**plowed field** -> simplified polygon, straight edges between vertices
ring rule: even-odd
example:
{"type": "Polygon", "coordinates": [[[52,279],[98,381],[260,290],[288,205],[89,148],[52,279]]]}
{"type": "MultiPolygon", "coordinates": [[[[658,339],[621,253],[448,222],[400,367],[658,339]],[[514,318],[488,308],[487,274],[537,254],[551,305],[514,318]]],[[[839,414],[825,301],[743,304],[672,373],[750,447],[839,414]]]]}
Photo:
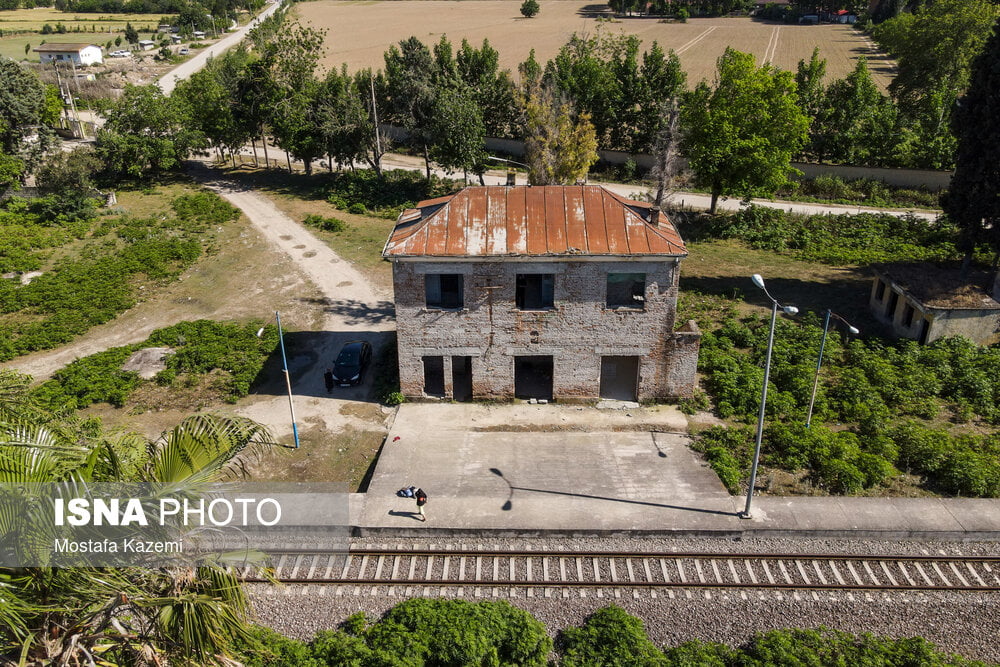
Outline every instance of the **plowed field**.
{"type": "Polygon", "coordinates": [[[808,59],[816,46],[828,61],[827,81],[841,77],[854,68],[857,58],[866,55],[876,81],[884,88],[892,78],[892,62],[872,45],[863,34],[846,25],[800,26],[761,22],[748,18],[691,19],[687,24],[659,22],[657,18],[626,18],[609,22],[596,20],[608,10],[606,4],[592,4],[575,0],[541,0],[541,12],[532,20],[520,17],[518,0],[404,0],[372,1],[318,0],[295,5],[300,20],[328,30],[326,52],[322,63],[327,67],[339,67],[342,62],[352,69],[369,66],[380,68],[384,65],[383,54],[391,44],[414,35],[430,46],[445,33],[456,47],[464,37],[477,46],[485,37],[499,50],[502,66],[516,72],[517,64],[525,59],[533,47],[541,64],[553,56],[574,32],[592,34],[598,30],[636,34],[647,47],[655,40],[664,48],[676,50],[692,84],[703,78],[712,79],[716,60],[728,45],[793,71],[800,59],[808,59]]]}

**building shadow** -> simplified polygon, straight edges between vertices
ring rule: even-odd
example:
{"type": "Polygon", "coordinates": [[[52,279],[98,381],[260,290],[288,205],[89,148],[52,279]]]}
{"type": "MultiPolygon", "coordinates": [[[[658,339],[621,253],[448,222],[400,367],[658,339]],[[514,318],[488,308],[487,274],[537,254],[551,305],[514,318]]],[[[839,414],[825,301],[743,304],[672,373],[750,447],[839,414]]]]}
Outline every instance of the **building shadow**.
{"type": "Polygon", "coordinates": [[[325,297],[319,298],[303,298],[297,299],[302,303],[321,308],[323,312],[341,317],[348,325],[378,324],[393,321],[395,317],[394,302],[385,300],[379,301],[373,305],[358,300],[350,299],[335,300],[325,297]]]}
{"type": "MultiPolygon", "coordinates": [[[[284,340],[293,397],[326,397],[358,401],[377,402],[375,391],[378,373],[384,373],[387,366],[395,366],[396,360],[382,360],[382,355],[389,354],[387,344],[395,337],[393,332],[341,331],[285,332],[284,340]],[[359,384],[347,387],[336,386],[329,392],[325,386],[324,373],[327,368],[332,368],[341,347],[349,341],[368,341],[373,347],[372,358],[359,384]]],[[[285,380],[280,348],[277,344],[258,374],[251,383],[250,396],[287,396],[288,388],[285,380]]]]}

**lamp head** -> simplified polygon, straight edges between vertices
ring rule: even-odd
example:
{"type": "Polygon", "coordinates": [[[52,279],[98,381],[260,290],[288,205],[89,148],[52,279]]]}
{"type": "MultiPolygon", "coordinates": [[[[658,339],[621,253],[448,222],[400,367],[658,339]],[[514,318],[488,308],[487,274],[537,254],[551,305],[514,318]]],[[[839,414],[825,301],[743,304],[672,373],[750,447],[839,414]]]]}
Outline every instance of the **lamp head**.
{"type": "Polygon", "coordinates": [[[800,311],[797,307],[793,306],[785,306],[784,305],[783,310],[786,314],[792,315],[796,314],[800,311]]]}
{"type": "Polygon", "coordinates": [[[849,332],[853,335],[857,335],[861,332],[856,327],[849,325],[848,328],[849,332]]]}
{"type": "Polygon", "coordinates": [[[757,287],[761,289],[765,289],[764,280],[760,274],[752,274],[752,281],[757,287]]]}
{"type": "Polygon", "coordinates": [[[256,333],[256,337],[261,338],[262,335],[265,327],[262,326],[256,333]]]}

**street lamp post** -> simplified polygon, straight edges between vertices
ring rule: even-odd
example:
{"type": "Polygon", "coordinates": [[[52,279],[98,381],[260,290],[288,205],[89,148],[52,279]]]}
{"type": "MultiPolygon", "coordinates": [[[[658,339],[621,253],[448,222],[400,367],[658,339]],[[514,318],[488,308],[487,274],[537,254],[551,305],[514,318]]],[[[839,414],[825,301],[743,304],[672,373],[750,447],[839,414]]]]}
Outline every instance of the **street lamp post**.
{"type": "Polygon", "coordinates": [[[831,316],[835,317],[846,325],[850,333],[856,335],[861,332],[848,322],[841,316],[827,309],[825,316],[823,334],[818,356],[813,386],[805,425],[808,429],[811,424],[811,419],[818,386],[820,372],[831,316]]]}
{"type": "MultiPolygon", "coordinates": [[[[277,310],[275,313],[279,337],[279,344],[281,352],[283,367],[283,371],[285,378],[294,440],[295,448],[299,448],[300,444],[295,415],[290,378],[283,339],[283,333],[280,318],[280,314],[277,310]]],[[[257,337],[261,337],[265,327],[261,327],[257,332],[257,337]]]]}
{"type": "Polygon", "coordinates": [[[795,314],[799,310],[793,306],[781,306],[778,301],[771,296],[767,290],[761,274],[753,274],[752,278],[754,285],[763,290],[772,303],[772,310],[768,345],[766,355],[764,380],[758,416],[754,453],[745,507],[738,517],[745,519],[752,519],[751,507],[759,461],[765,412],[770,369],[777,313],[779,306],[786,314],[795,314]]]}

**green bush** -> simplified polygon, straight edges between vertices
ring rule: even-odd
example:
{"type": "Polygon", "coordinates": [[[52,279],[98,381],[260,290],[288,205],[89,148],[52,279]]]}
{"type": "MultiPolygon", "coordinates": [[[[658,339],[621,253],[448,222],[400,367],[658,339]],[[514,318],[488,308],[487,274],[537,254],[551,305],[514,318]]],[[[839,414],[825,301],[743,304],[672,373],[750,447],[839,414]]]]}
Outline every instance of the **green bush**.
{"type": "Polygon", "coordinates": [[[303,222],[305,225],[315,227],[324,231],[337,232],[344,231],[347,227],[347,223],[340,219],[335,217],[326,217],[315,214],[311,214],[306,216],[303,222]]]}
{"type": "MultiPolygon", "coordinates": [[[[322,667],[328,663],[314,658],[309,644],[286,637],[270,629],[259,626],[251,626],[245,637],[238,637],[234,644],[234,650],[240,662],[246,667],[275,667],[279,665],[293,667],[322,667]]],[[[349,663],[332,663],[328,664],[351,664],[349,663]]]]}
{"type": "Polygon", "coordinates": [[[51,408],[63,406],[73,409],[82,409],[94,403],[105,402],[120,408],[141,382],[137,373],[121,371],[121,366],[134,351],[148,347],[167,346],[176,351],[166,359],[167,368],[156,375],[156,384],[169,385],[182,373],[193,386],[199,377],[216,370],[225,371],[221,388],[228,400],[234,402],[248,393],[251,385],[278,344],[277,331],[274,326],[266,326],[260,339],[255,335],[258,325],[199,320],[181,323],[154,331],[145,342],[111,349],[74,361],[34,390],[35,397],[51,408]]]}
{"type": "Polygon", "coordinates": [[[940,261],[960,256],[956,246],[958,229],[944,217],[931,221],[911,215],[899,216],[888,214],[799,215],[768,207],[749,205],[735,214],[718,216],[703,231],[711,237],[740,239],[755,249],[789,253],[802,259],[840,265],[900,261],[940,261]]]}
{"type": "Polygon", "coordinates": [[[327,200],[338,209],[351,212],[365,213],[394,220],[403,209],[414,206],[418,201],[448,194],[460,188],[460,183],[451,179],[442,179],[434,176],[428,181],[420,173],[403,170],[393,170],[383,171],[381,181],[372,169],[340,172],[334,173],[327,200]]]}
{"type": "Polygon", "coordinates": [[[500,665],[526,667],[546,665],[552,643],[543,625],[526,612],[516,608],[504,601],[486,601],[473,603],[462,600],[416,599],[408,600],[394,607],[375,625],[365,630],[362,635],[374,655],[393,658],[392,662],[377,664],[500,665]]]}
{"type": "Polygon", "coordinates": [[[668,665],[666,657],[648,638],[641,620],[629,614],[619,607],[612,605],[593,612],[581,627],[568,627],[561,632],[557,641],[557,647],[562,657],[560,664],[564,667],[655,667],[668,665]]]}
{"type": "MultiPolygon", "coordinates": [[[[854,340],[845,346],[839,336],[828,336],[811,429],[804,426],[822,330],[815,316],[805,315],[802,323],[778,321],[772,364],[761,463],[788,471],[805,471],[814,484],[832,493],[849,494],[883,485],[902,470],[923,477],[925,487],[950,495],[1000,497],[1000,451],[994,435],[954,435],[943,429],[920,425],[914,418],[930,419],[951,408],[959,420],[979,419],[996,424],[1000,416],[1000,346],[980,347],[963,338],[941,339],[924,346],[911,341],[886,342],[854,340]],[[825,427],[827,421],[848,425],[848,430],[825,427]]],[[[728,318],[702,338],[699,367],[720,416],[754,424],[759,406],[768,328],[766,318],[728,318]]],[[[731,491],[749,466],[748,444],[753,434],[741,429],[710,429],[700,434],[695,445],[731,491]]]]}
{"type": "Polygon", "coordinates": [[[195,193],[177,196],[170,203],[178,219],[186,221],[196,221],[207,224],[216,225],[236,220],[240,214],[239,210],[216,194],[208,191],[200,191],[195,193]]]}

